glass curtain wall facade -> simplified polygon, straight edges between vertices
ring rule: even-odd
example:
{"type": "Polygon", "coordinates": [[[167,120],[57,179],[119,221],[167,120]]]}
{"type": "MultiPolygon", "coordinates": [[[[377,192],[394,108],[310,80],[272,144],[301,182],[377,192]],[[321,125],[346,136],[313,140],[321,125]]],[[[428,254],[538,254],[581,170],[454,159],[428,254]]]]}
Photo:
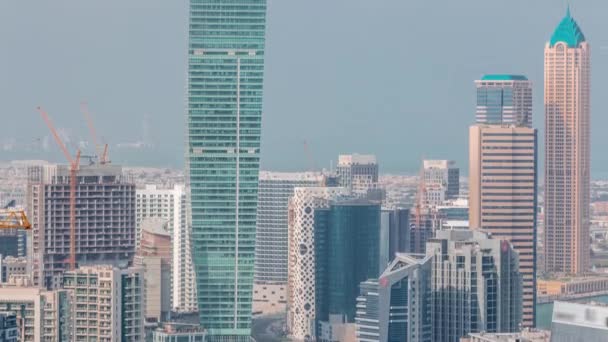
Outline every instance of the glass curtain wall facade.
{"type": "Polygon", "coordinates": [[[492,75],[484,75],[481,80],[475,81],[477,90],[477,97],[476,120],[477,124],[510,124],[532,128],[532,83],[528,80],[526,76],[520,75],[490,74],[492,75]]]}
{"type": "Polygon", "coordinates": [[[226,340],[249,340],[251,324],[251,303],[254,267],[254,255],[262,106],[266,10],[266,0],[190,0],[188,68],[187,162],[190,189],[193,262],[197,279],[198,306],[201,325],[208,330],[210,337],[219,336],[226,340]]]}

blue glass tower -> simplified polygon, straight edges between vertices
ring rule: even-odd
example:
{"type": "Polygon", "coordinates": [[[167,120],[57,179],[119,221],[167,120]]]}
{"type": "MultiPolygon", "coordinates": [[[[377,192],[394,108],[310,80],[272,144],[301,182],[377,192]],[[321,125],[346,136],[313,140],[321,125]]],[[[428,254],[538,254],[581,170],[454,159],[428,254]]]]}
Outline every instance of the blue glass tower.
{"type": "Polygon", "coordinates": [[[249,340],[251,320],[251,305],[254,267],[254,255],[262,106],[266,10],[266,0],[190,0],[190,11],[188,65],[187,164],[190,188],[193,263],[196,275],[200,324],[209,331],[210,340],[234,341],[249,340]]]}
{"type": "Polygon", "coordinates": [[[532,84],[525,76],[519,75],[497,74],[489,74],[476,81],[477,97],[476,122],[480,124],[510,124],[532,128],[532,84]]]}

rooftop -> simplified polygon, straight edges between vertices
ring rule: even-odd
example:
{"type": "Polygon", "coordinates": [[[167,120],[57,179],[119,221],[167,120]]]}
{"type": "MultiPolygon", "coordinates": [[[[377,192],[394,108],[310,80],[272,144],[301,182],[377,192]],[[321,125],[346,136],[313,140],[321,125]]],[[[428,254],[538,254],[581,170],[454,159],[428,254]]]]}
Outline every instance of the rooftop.
{"type": "Polygon", "coordinates": [[[529,79],[526,76],[522,75],[506,74],[487,74],[482,76],[481,80],[484,81],[513,81],[518,80],[525,81],[529,79]]]}
{"type": "Polygon", "coordinates": [[[569,6],[566,13],[566,14],[554,31],[551,37],[550,42],[550,46],[552,47],[559,42],[566,43],[568,47],[575,48],[577,47],[586,40],[582,31],[575,20],[571,17],[569,6]]]}

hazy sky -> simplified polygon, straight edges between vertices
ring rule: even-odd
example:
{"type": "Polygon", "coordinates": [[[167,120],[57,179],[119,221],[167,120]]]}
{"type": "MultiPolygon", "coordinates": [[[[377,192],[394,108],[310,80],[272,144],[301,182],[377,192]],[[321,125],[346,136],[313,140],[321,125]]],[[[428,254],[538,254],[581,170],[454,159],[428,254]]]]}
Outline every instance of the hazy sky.
{"type": "MultiPolygon", "coordinates": [[[[475,90],[473,81],[485,73],[525,73],[534,83],[534,124],[542,130],[543,47],[565,12],[566,0],[465,0],[459,1],[415,0],[268,0],[268,14],[262,152],[262,168],[277,170],[311,169],[303,144],[306,139],[317,166],[327,166],[340,153],[356,152],[377,154],[383,172],[414,171],[422,158],[452,158],[465,168],[468,157],[468,127],[474,120],[475,90]]],[[[31,0],[25,1],[1,0],[0,5],[0,113],[4,121],[0,127],[0,160],[42,158],[63,161],[34,107],[44,105],[63,134],[72,141],[90,139],[78,103],[88,100],[99,135],[110,144],[112,161],[134,165],[183,166],[186,84],[187,0],[31,0]],[[154,144],[153,148],[134,149],[137,142],[154,144]],[[43,145],[48,151],[36,151],[43,145]]],[[[605,20],[608,4],[605,0],[570,0],[572,12],[592,47],[592,166],[595,173],[608,171],[608,154],[602,152],[608,144],[608,136],[602,133],[608,125],[607,102],[601,100],[608,89],[608,28],[605,20]]]]}

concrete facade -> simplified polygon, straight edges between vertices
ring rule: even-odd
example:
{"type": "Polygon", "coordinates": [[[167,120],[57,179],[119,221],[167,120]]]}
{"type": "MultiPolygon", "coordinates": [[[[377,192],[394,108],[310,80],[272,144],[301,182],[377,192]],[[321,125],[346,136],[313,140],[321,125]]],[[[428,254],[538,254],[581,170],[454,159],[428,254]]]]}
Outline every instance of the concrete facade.
{"type": "MultiPolygon", "coordinates": [[[[126,264],[135,254],[135,186],[128,177],[123,176],[121,166],[107,165],[81,165],[78,174],[76,189],[76,265],[107,264],[126,264]]],[[[35,284],[49,288],[60,288],[62,273],[67,270],[70,246],[70,179],[68,166],[59,165],[54,167],[40,166],[29,168],[29,173],[27,197],[27,212],[32,218],[32,239],[31,248],[33,280],[35,284]]]]}
{"type": "Polygon", "coordinates": [[[537,238],[536,221],[537,195],[537,131],[531,128],[509,125],[476,125],[469,128],[469,224],[472,229],[481,229],[492,234],[493,238],[509,241],[518,253],[520,272],[523,278],[523,327],[533,327],[535,323],[536,281],[536,242],[537,238]]]}

